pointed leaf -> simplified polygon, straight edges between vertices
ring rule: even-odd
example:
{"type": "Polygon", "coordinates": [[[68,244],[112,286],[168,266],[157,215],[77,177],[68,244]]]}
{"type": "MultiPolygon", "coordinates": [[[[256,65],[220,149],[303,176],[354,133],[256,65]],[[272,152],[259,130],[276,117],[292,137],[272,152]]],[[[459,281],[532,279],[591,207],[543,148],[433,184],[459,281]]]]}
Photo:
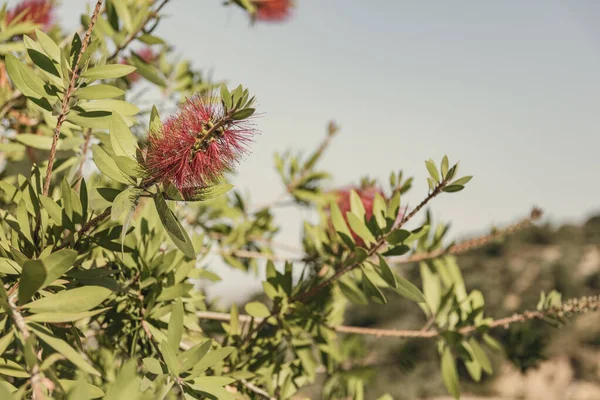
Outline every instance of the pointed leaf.
{"type": "Polygon", "coordinates": [[[32,296],[42,287],[47,275],[46,269],[42,261],[38,260],[29,260],[24,263],[21,277],[19,282],[18,295],[18,300],[20,305],[24,305],[29,302],[32,296]]]}
{"type": "Polygon", "coordinates": [[[112,290],[99,286],[86,286],[59,292],[34,301],[24,306],[32,313],[43,313],[60,312],[75,313],[87,311],[99,305],[112,294],[112,290]]]}

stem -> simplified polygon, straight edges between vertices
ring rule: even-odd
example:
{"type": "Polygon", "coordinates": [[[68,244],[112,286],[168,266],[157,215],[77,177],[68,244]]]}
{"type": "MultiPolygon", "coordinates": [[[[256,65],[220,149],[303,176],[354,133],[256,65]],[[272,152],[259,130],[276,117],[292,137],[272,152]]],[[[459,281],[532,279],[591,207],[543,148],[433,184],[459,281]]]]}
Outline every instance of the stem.
{"type": "MultiPolygon", "coordinates": [[[[31,378],[30,378],[32,390],[32,399],[37,400],[41,400],[45,398],[44,393],[41,373],[37,358],[36,357],[30,370],[31,378]]],[[[14,300],[14,295],[9,297],[8,302],[11,310],[11,314],[16,326],[22,337],[25,346],[31,334],[23,318],[18,309],[14,300]]]]}
{"type": "MultiPolygon", "coordinates": [[[[572,299],[568,300],[560,306],[551,308],[543,311],[526,311],[507,317],[494,320],[484,325],[479,326],[471,325],[458,328],[456,331],[462,335],[472,333],[485,325],[490,329],[501,327],[506,328],[510,325],[516,323],[523,323],[531,320],[554,316],[562,317],[566,315],[573,315],[596,311],[600,308],[600,296],[596,295],[572,299]]],[[[391,329],[369,328],[341,325],[327,327],[339,333],[343,333],[382,337],[411,338],[433,338],[441,335],[444,332],[440,330],[405,330],[391,329]]],[[[231,315],[227,313],[223,313],[208,311],[200,311],[195,314],[201,319],[206,319],[222,321],[226,322],[231,320],[231,315]]],[[[257,318],[242,314],[237,316],[240,322],[249,322],[253,320],[262,323],[267,318],[257,318]]]]}
{"type": "Polygon", "coordinates": [[[439,249],[418,254],[414,254],[406,258],[397,259],[393,257],[390,259],[397,264],[404,264],[432,259],[445,255],[459,255],[484,246],[492,242],[501,237],[509,235],[528,227],[535,221],[539,219],[542,215],[541,210],[534,208],[530,215],[519,222],[506,228],[497,231],[497,232],[461,242],[449,247],[445,249],[439,249]]]}
{"type": "MultiPolygon", "coordinates": [[[[111,208],[109,207],[101,214],[97,216],[83,225],[81,229],[77,232],[79,236],[78,241],[82,238],[85,233],[99,225],[102,222],[111,214],[111,208]]],[[[64,243],[62,245],[55,247],[55,252],[68,246],[68,244],[64,243]]]]}
{"type": "Polygon", "coordinates": [[[57,144],[60,135],[60,131],[69,110],[69,102],[74,92],[81,68],[79,64],[84,53],[88,46],[91,39],[92,31],[98,17],[103,1],[104,0],[98,0],[93,13],[83,42],[75,63],[69,86],[66,91],[62,102],[61,111],[57,118],[57,124],[54,130],[53,139],[49,157],[48,164],[44,186],[43,194],[47,196],[49,191],[50,182],[55,156],[57,144]]]}

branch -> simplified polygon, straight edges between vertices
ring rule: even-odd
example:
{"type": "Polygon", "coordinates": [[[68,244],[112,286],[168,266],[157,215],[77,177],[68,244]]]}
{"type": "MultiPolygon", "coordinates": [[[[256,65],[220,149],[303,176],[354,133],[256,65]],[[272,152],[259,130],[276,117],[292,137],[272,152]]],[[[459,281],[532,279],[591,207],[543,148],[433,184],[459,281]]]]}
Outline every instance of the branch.
{"type": "Polygon", "coordinates": [[[391,261],[397,264],[404,264],[422,261],[440,257],[446,255],[459,255],[484,246],[492,242],[501,237],[510,235],[516,232],[528,227],[542,216],[542,211],[534,207],[529,216],[517,223],[508,227],[487,235],[461,242],[444,249],[439,249],[424,253],[414,254],[406,258],[394,257],[390,257],[391,261]]]}
{"type": "Polygon", "coordinates": [[[114,52],[108,59],[108,61],[114,60],[119,54],[123,50],[134,40],[136,39],[138,34],[142,31],[151,20],[157,17],[160,10],[171,0],[163,0],[161,4],[154,11],[149,13],[147,17],[141,25],[135,31],[130,33],[126,40],[120,45],[118,45],[114,52]]]}
{"type": "MultiPolygon", "coordinates": [[[[561,306],[551,308],[544,311],[527,311],[507,317],[495,320],[480,326],[472,325],[459,328],[457,332],[461,334],[469,334],[486,325],[490,329],[501,327],[506,329],[509,325],[517,323],[523,323],[531,320],[554,316],[559,317],[577,315],[600,310],[600,296],[596,295],[566,300],[561,306]]],[[[409,338],[432,338],[441,335],[444,331],[436,330],[408,330],[388,329],[370,328],[340,325],[338,326],[328,326],[328,328],[340,333],[356,334],[369,336],[384,337],[409,338]]],[[[231,315],[227,313],[223,313],[208,311],[198,311],[195,315],[202,319],[216,320],[227,322],[231,320],[231,315]]],[[[253,321],[261,323],[266,320],[263,318],[256,318],[249,315],[238,315],[239,322],[248,322],[253,321]]]]}
{"type": "Polygon", "coordinates": [[[103,1],[104,0],[98,0],[93,13],[84,39],[74,67],[69,86],[64,95],[61,107],[61,111],[57,118],[57,124],[55,128],[48,163],[43,192],[46,197],[48,195],[52,170],[53,168],[57,144],[60,135],[60,131],[69,110],[69,102],[75,90],[76,83],[80,72],[80,62],[82,57],[90,42],[92,31],[98,17],[103,1]]]}
{"type": "MultiPolygon", "coordinates": [[[[45,398],[41,373],[37,358],[38,357],[34,357],[32,366],[30,370],[31,378],[30,378],[32,390],[32,399],[37,400],[41,400],[45,398]]],[[[26,324],[15,303],[14,294],[8,297],[8,301],[14,322],[23,339],[23,345],[25,346],[27,341],[31,335],[29,329],[26,324]]]]}
{"type": "MultiPolygon", "coordinates": [[[[77,231],[79,236],[78,241],[82,238],[85,233],[99,225],[102,222],[111,214],[111,209],[109,206],[105,211],[83,225],[79,231],[77,231]]],[[[61,245],[56,247],[55,252],[68,246],[66,242],[61,245]]]]}

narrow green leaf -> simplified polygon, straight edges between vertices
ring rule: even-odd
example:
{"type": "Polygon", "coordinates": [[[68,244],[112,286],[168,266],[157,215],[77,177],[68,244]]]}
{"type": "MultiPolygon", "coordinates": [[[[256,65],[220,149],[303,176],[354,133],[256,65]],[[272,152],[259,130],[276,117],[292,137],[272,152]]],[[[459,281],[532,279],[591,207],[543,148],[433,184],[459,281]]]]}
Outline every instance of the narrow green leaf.
{"type": "Polygon", "coordinates": [[[85,312],[99,305],[112,294],[112,290],[99,286],[84,286],[77,288],[58,292],[32,302],[23,306],[33,313],[53,313],[61,312],[72,313],[85,312]]]}
{"type": "Polygon", "coordinates": [[[165,230],[175,245],[189,258],[195,258],[195,250],[190,238],[189,237],[172,211],[168,207],[161,193],[157,193],[153,197],[158,215],[161,222],[165,228],[165,230]]]}
{"type": "Polygon", "coordinates": [[[16,261],[6,258],[4,258],[0,257],[0,272],[1,274],[10,275],[15,275],[20,274],[22,270],[18,263],[16,261]]]}
{"type": "Polygon", "coordinates": [[[159,349],[164,360],[170,373],[174,376],[179,376],[180,370],[180,365],[175,353],[167,341],[163,340],[159,345],[159,349]]]}
{"type": "Polygon", "coordinates": [[[383,304],[387,303],[387,300],[379,288],[374,284],[372,282],[363,271],[362,278],[362,282],[363,290],[369,299],[374,302],[379,304],[383,304]]]}
{"type": "Polygon", "coordinates": [[[98,387],[88,383],[85,380],[81,379],[77,381],[75,380],[71,380],[59,379],[59,383],[68,394],[69,392],[69,400],[73,400],[92,399],[100,398],[104,396],[104,391],[98,387]]]}
{"type": "Polygon", "coordinates": [[[31,298],[42,286],[46,278],[47,272],[43,262],[39,260],[29,260],[24,263],[21,277],[19,282],[18,297],[19,304],[22,306],[29,302],[31,298]]]}
{"type": "Polygon", "coordinates": [[[485,352],[481,346],[476,339],[472,338],[468,342],[472,348],[473,354],[476,358],[480,364],[483,370],[490,376],[493,372],[493,368],[490,361],[485,352]]]}
{"type": "Polygon", "coordinates": [[[95,309],[97,310],[83,312],[73,313],[66,313],[62,312],[56,313],[45,313],[33,314],[26,317],[24,319],[29,322],[61,323],[72,322],[91,317],[98,314],[106,311],[110,309],[110,308],[95,309]]]}
{"type": "Polygon", "coordinates": [[[439,183],[440,181],[440,177],[439,173],[435,164],[432,160],[425,161],[427,169],[434,183],[439,183]]]}
{"type": "Polygon", "coordinates": [[[381,270],[381,276],[388,285],[393,288],[397,288],[397,281],[395,275],[387,263],[385,259],[385,258],[378,254],[379,262],[379,266],[381,270]]]}
{"type": "Polygon", "coordinates": [[[112,204],[111,211],[111,220],[117,220],[124,212],[129,211],[133,208],[134,201],[133,196],[133,190],[130,186],[120,193],[114,200],[112,204]]]}
{"type": "Polygon", "coordinates": [[[40,78],[27,67],[20,62],[13,54],[7,54],[5,61],[7,72],[13,83],[25,96],[32,98],[42,98],[47,95],[47,94],[44,88],[44,81],[40,78]]]}
{"type": "Polygon", "coordinates": [[[76,90],[73,95],[77,98],[87,100],[97,100],[108,99],[118,97],[124,95],[125,93],[123,90],[111,85],[103,84],[99,84],[95,85],[83,87],[76,90]]]}
{"type": "Polygon", "coordinates": [[[58,63],[61,58],[60,47],[55,43],[53,39],[49,37],[46,33],[39,29],[35,29],[36,38],[39,43],[48,56],[58,63]]]}
{"type": "Polygon", "coordinates": [[[81,76],[84,78],[93,80],[102,79],[110,79],[117,78],[128,75],[137,69],[133,66],[121,64],[110,64],[87,69],[81,76]]]}
{"type": "Polygon", "coordinates": [[[167,336],[169,344],[175,353],[178,349],[182,338],[184,327],[184,312],[183,305],[180,298],[172,305],[170,320],[169,320],[167,336]]]}
{"type": "Polygon", "coordinates": [[[178,358],[179,358],[185,372],[191,369],[207,354],[210,349],[213,341],[209,339],[205,341],[196,345],[190,349],[180,354],[178,358]]]}
{"type": "Polygon", "coordinates": [[[236,349],[233,347],[224,347],[209,352],[195,365],[192,371],[190,376],[192,379],[196,377],[207,369],[213,367],[217,364],[222,361],[232,353],[236,349]]]}
{"type": "Polygon", "coordinates": [[[449,393],[456,399],[460,399],[460,389],[459,380],[454,358],[449,347],[445,346],[441,358],[441,363],[442,375],[444,383],[449,393]]]}
{"type": "Polygon", "coordinates": [[[376,193],[374,198],[373,207],[372,211],[375,218],[380,229],[384,229],[387,225],[385,220],[386,212],[386,206],[385,201],[380,193],[376,193]]]}
{"type": "Polygon", "coordinates": [[[235,112],[232,116],[233,121],[234,120],[243,120],[248,118],[254,114],[255,110],[254,108],[246,108],[235,112]]]}
{"type": "Polygon", "coordinates": [[[356,215],[360,220],[364,220],[366,212],[364,206],[364,205],[360,197],[356,192],[357,191],[352,190],[350,193],[350,204],[352,213],[356,215]]]}
{"type": "Polygon", "coordinates": [[[9,332],[0,339],[0,356],[2,356],[8,347],[12,342],[14,338],[15,335],[13,330],[10,330],[9,332]]]}
{"type": "Polygon", "coordinates": [[[59,225],[61,224],[62,220],[62,214],[63,210],[55,201],[48,197],[40,194],[39,197],[41,203],[43,207],[48,213],[51,218],[59,225]]]}
{"type": "Polygon", "coordinates": [[[221,98],[226,109],[230,109],[231,108],[233,104],[232,102],[232,98],[226,85],[225,84],[221,84],[220,89],[221,98]]]}
{"type": "Polygon", "coordinates": [[[458,192],[464,189],[464,186],[452,184],[453,185],[445,186],[442,190],[445,192],[451,193],[458,192]]]}
{"type": "Polygon", "coordinates": [[[144,358],[142,361],[145,368],[150,372],[156,375],[160,375],[164,373],[163,372],[162,366],[159,360],[152,358],[144,358]]]}
{"type": "Polygon", "coordinates": [[[93,159],[96,165],[101,172],[109,178],[114,180],[120,183],[126,184],[130,183],[128,179],[123,175],[116,165],[113,159],[109,156],[107,152],[102,149],[99,145],[95,144],[92,147],[92,153],[93,159]]]}
{"type": "Polygon", "coordinates": [[[449,161],[447,155],[444,155],[444,156],[441,163],[441,167],[442,179],[445,179],[447,175],[449,168],[449,161]]]}
{"type": "Polygon", "coordinates": [[[373,244],[376,243],[376,240],[372,233],[369,230],[365,223],[354,214],[349,212],[347,212],[346,216],[351,229],[363,240],[367,243],[373,244]]]}
{"type": "Polygon", "coordinates": [[[265,318],[269,316],[270,316],[270,312],[267,306],[266,306],[262,303],[258,301],[254,301],[249,303],[245,305],[245,309],[248,314],[256,318],[265,318]]]}
{"type": "Polygon", "coordinates": [[[100,376],[102,375],[95,369],[75,350],[63,340],[51,336],[32,326],[29,326],[35,331],[35,335],[49,346],[64,356],[68,360],[84,372],[95,375],[100,376]]]}
{"type": "Polygon", "coordinates": [[[452,181],[452,185],[458,185],[463,186],[467,184],[472,178],[472,176],[465,176],[461,178],[460,178],[453,182],[452,181]]]}
{"type": "Polygon", "coordinates": [[[113,113],[111,117],[109,132],[110,132],[110,139],[114,153],[118,156],[127,156],[135,159],[137,145],[137,141],[131,132],[121,115],[117,113],[113,113]]]}
{"type": "Polygon", "coordinates": [[[404,242],[410,235],[411,233],[408,231],[402,229],[398,229],[386,235],[386,239],[389,244],[394,245],[404,242]]]}
{"type": "Polygon", "coordinates": [[[107,99],[102,100],[89,101],[79,105],[84,111],[89,112],[98,112],[113,113],[117,112],[125,116],[133,116],[139,113],[140,109],[135,105],[123,100],[107,99]]]}
{"type": "Polygon", "coordinates": [[[62,249],[47,256],[42,259],[44,265],[46,269],[46,278],[42,287],[44,287],[50,284],[60,277],[74,266],[75,261],[77,257],[77,252],[69,249],[62,249]]]}

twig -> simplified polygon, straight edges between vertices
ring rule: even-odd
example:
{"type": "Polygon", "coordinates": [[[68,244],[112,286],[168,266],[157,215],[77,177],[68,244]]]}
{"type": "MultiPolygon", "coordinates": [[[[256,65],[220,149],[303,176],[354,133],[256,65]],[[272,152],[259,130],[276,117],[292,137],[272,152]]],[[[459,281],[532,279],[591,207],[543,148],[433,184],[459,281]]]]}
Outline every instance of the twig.
{"type": "Polygon", "coordinates": [[[122,44],[118,46],[113,53],[108,59],[108,61],[114,60],[122,50],[126,48],[132,41],[136,39],[137,35],[142,31],[151,19],[156,18],[161,10],[170,0],[163,0],[161,4],[157,8],[157,9],[149,13],[147,17],[143,23],[135,31],[130,33],[126,40],[122,44]]]}
{"type": "Polygon", "coordinates": [[[422,261],[431,259],[446,255],[459,255],[484,246],[503,236],[510,235],[529,226],[535,221],[539,219],[542,215],[542,211],[536,208],[534,208],[529,216],[517,223],[508,227],[484,236],[464,241],[451,246],[445,249],[438,249],[433,251],[422,253],[412,255],[406,258],[391,257],[388,259],[397,264],[404,264],[422,261]]]}
{"type": "MultiPolygon", "coordinates": [[[[82,238],[85,233],[94,228],[106,219],[111,213],[111,208],[107,208],[103,213],[97,216],[83,225],[79,231],[76,232],[79,234],[78,242],[82,238]]],[[[55,252],[68,246],[66,242],[55,248],[55,252]]]]}
{"type": "MultiPolygon", "coordinates": [[[[35,356],[30,370],[31,378],[30,378],[32,390],[32,399],[36,400],[40,400],[45,398],[44,394],[42,377],[37,358],[35,356]]],[[[23,339],[23,345],[25,346],[27,341],[31,335],[29,329],[20,313],[14,300],[14,294],[7,299],[11,310],[11,314],[17,328],[23,339]]]]}
{"type": "Polygon", "coordinates": [[[270,396],[269,393],[259,387],[244,379],[243,379],[239,382],[241,382],[243,386],[247,388],[249,390],[267,399],[272,400],[276,400],[276,398],[270,396]]]}
{"type": "Polygon", "coordinates": [[[60,131],[69,110],[69,103],[74,92],[79,75],[81,66],[79,64],[83,55],[89,44],[93,28],[95,24],[103,2],[103,0],[98,0],[93,13],[84,39],[81,48],[77,57],[69,85],[64,95],[61,107],[61,111],[57,118],[57,123],[54,132],[52,144],[48,161],[48,165],[45,180],[43,194],[47,196],[49,191],[50,182],[56,151],[57,143],[60,135],[60,131]]]}
{"type": "MultiPolygon", "coordinates": [[[[458,328],[457,332],[461,334],[469,334],[486,325],[489,329],[501,327],[506,328],[510,325],[516,323],[521,323],[536,319],[542,319],[546,317],[553,316],[561,317],[586,313],[596,311],[600,308],[600,296],[596,295],[572,299],[569,299],[560,306],[547,309],[543,311],[527,311],[507,317],[498,319],[481,326],[472,325],[458,328]]],[[[371,328],[340,325],[338,326],[328,326],[328,328],[340,333],[356,334],[369,336],[384,337],[409,338],[432,338],[441,335],[444,331],[436,330],[406,330],[371,328]]],[[[231,315],[227,313],[223,313],[207,311],[196,312],[196,316],[202,319],[206,319],[222,321],[226,322],[231,320],[231,315]]],[[[249,322],[253,320],[256,322],[263,322],[265,319],[242,314],[237,316],[240,322],[249,322]]]]}

